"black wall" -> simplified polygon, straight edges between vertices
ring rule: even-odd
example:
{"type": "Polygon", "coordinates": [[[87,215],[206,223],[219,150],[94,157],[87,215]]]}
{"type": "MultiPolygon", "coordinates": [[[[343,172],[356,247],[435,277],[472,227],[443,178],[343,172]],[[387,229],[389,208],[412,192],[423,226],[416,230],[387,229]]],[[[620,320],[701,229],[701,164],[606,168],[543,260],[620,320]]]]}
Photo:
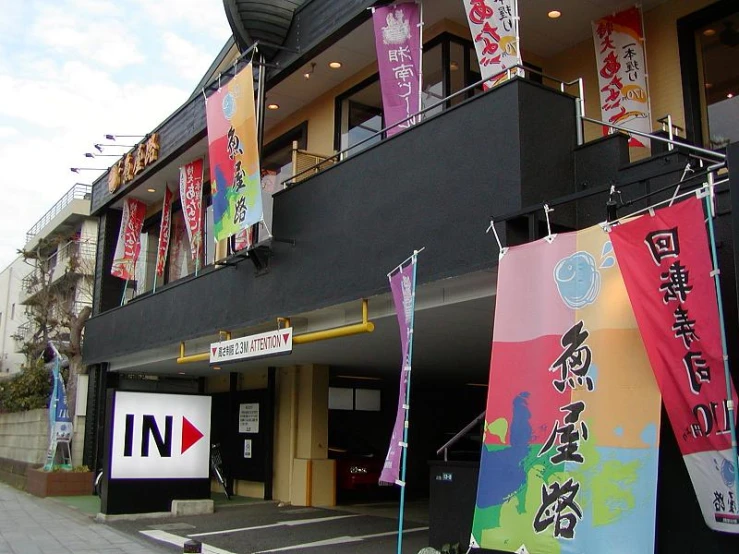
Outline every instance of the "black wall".
{"type": "Polygon", "coordinates": [[[220,329],[250,325],[387,291],[386,272],[418,248],[425,246],[424,263],[419,269],[419,284],[491,267],[496,263],[490,236],[484,233],[492,211],[510,211],[521,207],[521,196],[544,197],[572,188],[573,167],[569,157],[575,142],[574,99],[524,80],[514,80],[493,92],[475,98],[363,152],[275,196],[273,233],[276,237],[296,239],[295,246],[275,242],[268,273],[256,278],[250,260],[241,261],[237,266],[206,270],[197,278],[186,279],[91,319],[86,326],[85,360],[87,364],[216,332],[220,329]],[[557,139],[538,138],[545,126],[557,139]],[[523,104],[537,106],[524,116],[523,104]]]}

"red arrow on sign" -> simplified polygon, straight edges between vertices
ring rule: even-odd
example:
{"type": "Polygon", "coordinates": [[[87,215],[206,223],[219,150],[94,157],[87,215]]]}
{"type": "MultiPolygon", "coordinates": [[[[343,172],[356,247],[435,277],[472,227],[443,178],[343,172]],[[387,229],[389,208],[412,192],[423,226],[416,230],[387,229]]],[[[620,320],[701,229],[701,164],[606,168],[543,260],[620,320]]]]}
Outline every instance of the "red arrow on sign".
{"type": "Polygon", "coordinates": [[[283,333],[283,339],[286,344],[290,335],[290,333],[283,333]]]}
{"type": "Polygon", "coordinates": [[[217,347],[213,347],[211,348],[212,352],[213,357],[214,356],[216,355],[217,347]]]}
{"type": "Polygon", "coordinates": [[[203,433],[194,426],[188,419],[183,416],[182,420],[182,440],[181,453],[183,453],[196,443],[203,437],[203,433]]]}

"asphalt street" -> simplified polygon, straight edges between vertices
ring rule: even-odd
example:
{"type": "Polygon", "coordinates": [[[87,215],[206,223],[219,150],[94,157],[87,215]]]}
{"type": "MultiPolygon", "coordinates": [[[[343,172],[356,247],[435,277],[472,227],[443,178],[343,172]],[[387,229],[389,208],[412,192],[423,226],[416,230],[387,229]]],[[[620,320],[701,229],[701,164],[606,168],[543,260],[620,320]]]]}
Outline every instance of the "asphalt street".
{"type": "MultiPolygon", "coordinates": [[[[203,553],[224,554],[256,554],[278,552],[322,554],[355,553],[360,554],[393,553],[397,551],[397,504],[393,517],[388,517],[392,511],[367,507],[360,509],[328,509],[282,506],[275,502],[256,502],[247,504],[219,507],[215,514],[199,516],[109,522],[115,529],[150,542],[160,548],[167,548],[174,552],[181,552],[185,541],[195,539],[203,543],[203,553]]],[[[420,518],[412,516],[404,521],[403,554],[416,554],[428,544],[428,526],[420,518]]]]}

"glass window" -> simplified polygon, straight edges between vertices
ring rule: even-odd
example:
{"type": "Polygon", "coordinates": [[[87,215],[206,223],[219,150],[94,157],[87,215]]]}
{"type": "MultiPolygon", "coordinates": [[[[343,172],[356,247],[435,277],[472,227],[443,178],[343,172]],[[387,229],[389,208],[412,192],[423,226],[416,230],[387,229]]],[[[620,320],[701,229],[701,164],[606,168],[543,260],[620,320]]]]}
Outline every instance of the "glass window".
{"type": "Polygon", "coordinates": [[[422,104],[424,108],[436,105],[438,106],[429,110],[425,113],[424,117],[430,117],[443,111],[444,107],[442,100],[446,97],[444,83],[445,75],[442,60],[442,43],[423,51],[423,79],[424,83],[422,97],[422,104]]]}
{"type": "MultiPolygon", "coordinates": [[[[384,125],[381,92],[379,79],[375,78],[374,81],[341,100],[341,130],[340,149],[345,150],[362,142],[381,130],[384,125]]],[[[348,151],[348,155],[353,155],[382,140],[381,134],[348,151]]]]}
{"type": "Polygon", "coordinates": [[[739,43],[739,11],[718,21],[703,27],[696,32],[696,40],[698,51],[699,72],[702,77],[702,100],[706,110],[707,118],[704,129],[709,148],[723,148],[731,142],[739,140],[739,65],[736,61],[736,47],[739,43]]]}

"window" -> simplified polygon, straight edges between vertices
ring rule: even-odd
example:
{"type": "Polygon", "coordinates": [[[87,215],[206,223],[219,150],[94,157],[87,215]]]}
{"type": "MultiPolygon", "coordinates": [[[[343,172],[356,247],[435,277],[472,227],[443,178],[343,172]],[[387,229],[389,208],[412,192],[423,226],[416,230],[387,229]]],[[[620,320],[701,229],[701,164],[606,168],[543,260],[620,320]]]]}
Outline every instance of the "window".
{"type": "Polygon", "coordinates": [[[735,62],[736,47],[739,43],[739,13],[735,0],[720,0],[679,20],[677,24],[678,41],[685,115],[685,136],[692,142],[711,148],[722,148],[730,142],[739,140],[739,101],[736,97],[739,92],[739,68],[735,62]]]}
{"type": "Polygon", "coordinates": [[[704,130],[705,144],[711,148],[722,148],[739,139],[739,64],[735,62],[736,48],[739,44],[739,11],[703,27],[696,32],[696,41],[698,52],[698,62],[703,99],[702,103],[705,107],[706,119],[704,130]]]}
{"type": "MultiPolygon", "coordinates": [[[[480,80],[479,66],[473,45],[470,41],[445,33],[434,38],[424,46],[423,57],[422,107],[433,107],[424,114],[425,119],[441,112],[445,109],[458,104],[482,91],[482,87],[456,97],[444,103],[440,101],[449,96],[480,80]]],[[[378,75],[374,75],[336,98],[336,115],[335,150],[351,149],[344,155],[351,156],[382,140],[382,135],[373,136],[386,125],[383,116],[381,90],[378,75]]]]}
{"type": "Polygon", "coordinates": [[[13,320],[14,320],[15,312],[15,303],[13,303],[11,307],[11,315],[10,319],[13,320]]]}

